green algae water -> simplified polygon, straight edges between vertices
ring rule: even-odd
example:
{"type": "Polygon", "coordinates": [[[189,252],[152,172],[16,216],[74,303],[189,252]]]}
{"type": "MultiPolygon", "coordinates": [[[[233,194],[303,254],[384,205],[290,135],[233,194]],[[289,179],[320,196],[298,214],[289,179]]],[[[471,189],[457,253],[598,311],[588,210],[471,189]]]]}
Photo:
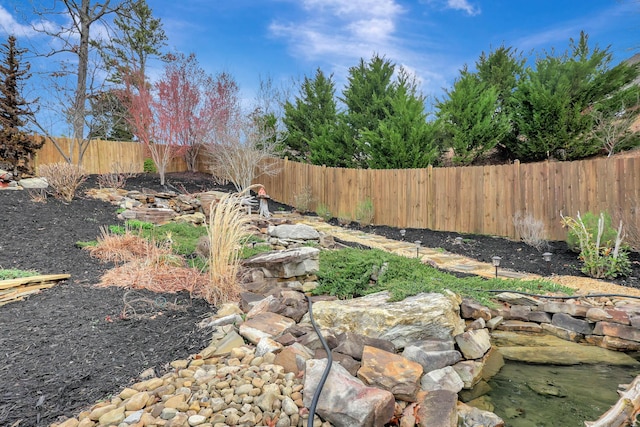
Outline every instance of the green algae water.
{"type": "Polygon", "coordinates": [[[637,367],[631,367],[600,365],[575,365],[571,366],[537,365],[506,361],[505,365],[496,376],[489,381],[491,390],[483,399],[493,406],[493,411],[504,420],[506,427],[584,427],[584,421],[595,421],[619,399],[617,392],[619,384],[628,384],[640,373],[637,367]]]}

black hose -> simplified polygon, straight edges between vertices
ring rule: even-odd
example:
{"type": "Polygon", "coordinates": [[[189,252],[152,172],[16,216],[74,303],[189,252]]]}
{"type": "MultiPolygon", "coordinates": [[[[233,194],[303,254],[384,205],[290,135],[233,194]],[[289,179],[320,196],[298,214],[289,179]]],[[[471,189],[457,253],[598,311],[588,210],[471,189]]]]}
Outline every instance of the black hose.
{"type": "Polygon", "coordinates": [[[307,294],[308,310],[311,323],[321,342],[327,354],[327,365],[323,373],[313,397],[311,405],[309,409],[309,416],[307,426],[309,427],[313,427],[316,407],[323,387],[330,372],[333,360],[331,351],[320,330],[316,324],[313,316],[312,307],[312,303],[310,298],[307,294]]]}
{"type": "Polygon", "coordinates": [[[555,299],[572,299],[592,297],[614,297],[631,298],[640,299],[640,296],[627,295],[623,294],[617,294],[611,293],[578,295],[570,296],[561,296],[543,295],[525,292],[521,291],[507,290],[493,290],[477,289],[476,291],[482,292],[497,293],[507,292],[508,293],[512,293],[542,298],[555,299]]]}

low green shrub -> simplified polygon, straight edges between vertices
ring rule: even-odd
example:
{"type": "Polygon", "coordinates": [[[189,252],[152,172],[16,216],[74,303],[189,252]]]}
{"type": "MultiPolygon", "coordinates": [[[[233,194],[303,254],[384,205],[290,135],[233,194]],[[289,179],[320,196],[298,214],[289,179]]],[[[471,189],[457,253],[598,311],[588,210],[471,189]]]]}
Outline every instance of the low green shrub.
{"type": "Polygon", "coordinates": [[[573,293],[571,289],[544,280],[528,281],[505,279],[486,279],[476,276],[460,278],[421,263],[420,259],[404,257],[379,250],[365,250],[349,248],[336,251],[320,251],[320,268],[317,274],[319,287],[314,290],[314,294],[328,294],[344,299],[366,295],[375,292],[386,290],[390,292],[391,300],[396,301],[424,292],[443,293],[447,290],[472,298],[486,305],[491,305],[491,290],[500,289],[535,293],[556,292],[573,293]],[[377,276],[377,280],[372,280],[372,275],[377,276]]]}
{"type": "Polygon", "coordinates": [[[144,160],[143,167],[143,171],[146,173],[155,173],[157,172],[157,168],[152,158],[147,158],[144,160]]]}
{"type": "Polygon", "coordinates": [[[332,217],[332,215],[327,205],[323,203],[319,203],[316,209],[316,212],[318,216],[322,218],[326,221],[330,220],[332,217]]]}
{"type": "Polygon", "coordinates": [[[7,280],[21,278],[34,276],[40,274],[36,271],[32,270],[6,269],[0,269],[0,280],[7,280]]]}

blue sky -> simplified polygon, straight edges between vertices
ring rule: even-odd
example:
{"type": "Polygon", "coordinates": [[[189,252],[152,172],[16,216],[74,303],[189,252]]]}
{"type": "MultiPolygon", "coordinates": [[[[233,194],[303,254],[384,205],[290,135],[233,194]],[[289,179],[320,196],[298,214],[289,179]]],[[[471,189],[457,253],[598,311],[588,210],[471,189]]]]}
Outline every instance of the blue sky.
{"type": "MultiPolygon", "coordinates": [[[[274,82],[291,86],[291,80],[313,75],[317,67],[333,75],[340,93],[350,66],[356,65],[361,57],[368,60],[375,51],[416,74],[424,94],[442,97],[442,87],[449,88],[464,64],[473,65],[479,55],[501,45],[512,46],[525,54],[555,47],[556,51],[565,51],[570,37],[577,38],[582,29],[590,35],[590,46],[598,45],[602,48],[610,45],[616,63],[640,51],[640,2],[636,0],[484,0],[151,0],[147,0],[156,16],[162,19],[168,38],[168,47],[186,53],[194,52],[203,68],[212,74],[225,70],[237,79],[246,100],[254,96],[260,78],[271,77],[274,82]]],[[[42,35],[34,34],[25,24],[35,18],[29,15],[30,2],[15,0],[0,0],[0,38],[15,32],[21,45],[46,43],[42,35]]]]}

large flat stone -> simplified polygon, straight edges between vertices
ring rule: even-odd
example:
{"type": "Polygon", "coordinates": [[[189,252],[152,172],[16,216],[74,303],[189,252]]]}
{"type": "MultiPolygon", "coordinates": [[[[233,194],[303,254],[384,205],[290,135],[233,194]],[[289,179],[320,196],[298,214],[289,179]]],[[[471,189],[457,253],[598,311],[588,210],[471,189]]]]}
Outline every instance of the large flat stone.
{"type": "Polygon", "coordinates": [[[381,292],[363,297],[345,301],[321,301],[314,304],[313,311],[316,322],[323,328],[330,328],[340,332],[355,332],[369,337],[387,339],[393,343],[398,350],[417,342],[433,338],[448,339],[457,334],[464,332],[464,323],[459,314],[460,298],[455,294],[424,293],[410,297],[398,302],[389,302],[389,292],[381,292]]]}
{"type": "Polygon", "coordinates": [[[507,331],[492,331],[492,341],[505,359],[530,363],[565,365],[606,363],[606,364],[626,366],[640,366],[640,362],[625,353],[613,351],[598,347],[570,342],[551,335],[523,334],[507,331]]]}

